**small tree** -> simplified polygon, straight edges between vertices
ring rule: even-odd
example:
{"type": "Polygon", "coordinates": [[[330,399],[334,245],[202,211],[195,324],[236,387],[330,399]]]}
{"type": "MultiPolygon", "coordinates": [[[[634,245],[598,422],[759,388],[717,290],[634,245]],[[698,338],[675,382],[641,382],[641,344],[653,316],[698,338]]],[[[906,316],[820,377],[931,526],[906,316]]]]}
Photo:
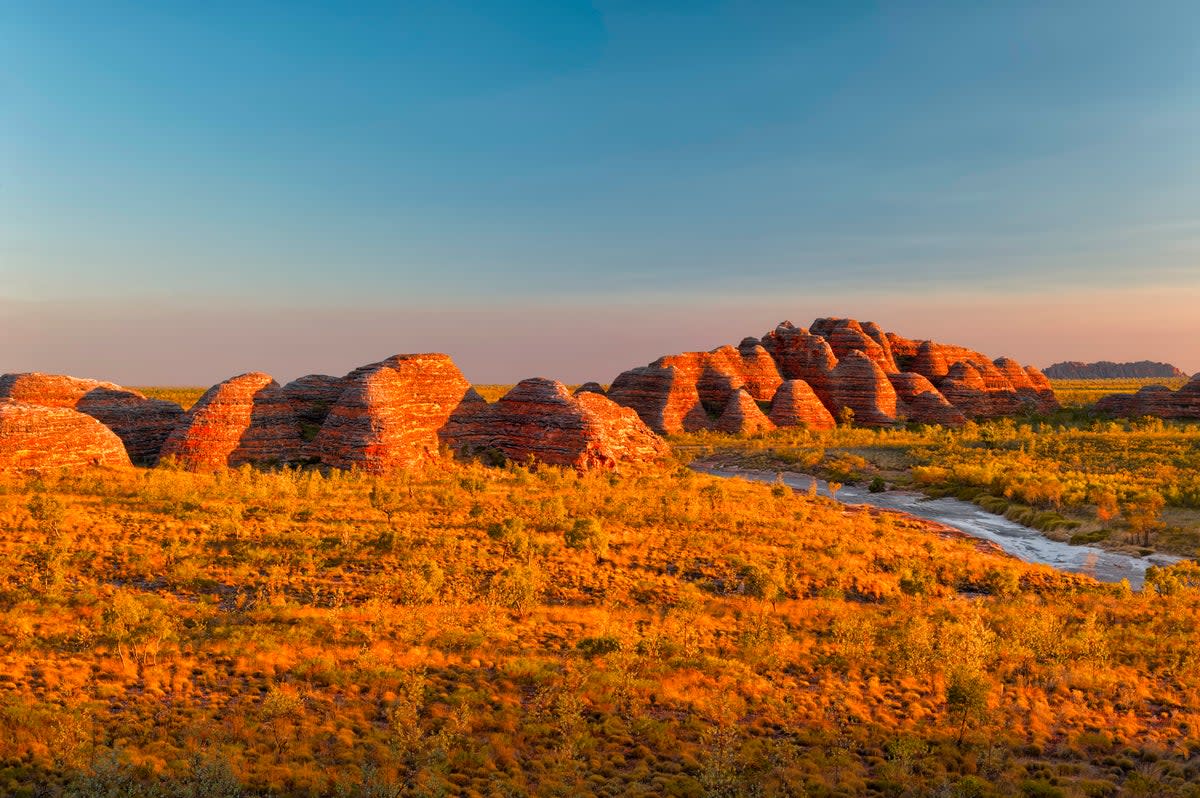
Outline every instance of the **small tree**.
{"type": "Polygon", "coordinates": [[[598,562],[607,557],[609,550],[609,534],[595,518],[580,518],[575,520],[572,526],[563,534],[567,547],[574,549],[585,549],[592,552],[598,562]]]}
{"type": "Polygon", "coordinates": [[[950,718],[958,724],[957,744],[961,746],[968,723],[973,719],[981,719],[986,715],[989,689],[986,679],[981,675],[964,668],[957,668],[947,677],[946,692],[947,708],[950,718]]]}

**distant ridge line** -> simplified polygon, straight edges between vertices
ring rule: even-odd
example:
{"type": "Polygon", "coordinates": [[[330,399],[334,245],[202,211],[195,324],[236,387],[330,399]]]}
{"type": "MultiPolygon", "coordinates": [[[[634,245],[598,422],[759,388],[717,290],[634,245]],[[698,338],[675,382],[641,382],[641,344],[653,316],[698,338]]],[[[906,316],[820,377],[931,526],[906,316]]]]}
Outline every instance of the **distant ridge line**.
{"type": "Polygon", "coordinates": [[[1067,361],[1056,363],[1044,369],[1043,374],[1052,379],[1106,379],[1129,378],[1185,378],[1189,375],[1172,364],[1146,360],[1141,361],[1117,363],[1110,361],[1102,361],[1087,363],[1079,361],[1067,361]]]}

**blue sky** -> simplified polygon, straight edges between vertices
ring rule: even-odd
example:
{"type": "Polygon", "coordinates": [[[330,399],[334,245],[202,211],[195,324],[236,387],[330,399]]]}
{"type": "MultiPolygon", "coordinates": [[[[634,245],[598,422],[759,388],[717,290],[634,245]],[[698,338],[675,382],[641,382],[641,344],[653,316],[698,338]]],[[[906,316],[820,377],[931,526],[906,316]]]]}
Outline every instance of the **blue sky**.
{"type": "MultiPolygon", "coordinates": [[[[594,352],[595,366],[561,353],[498,359],[468,338],[446,335],[482,381],[517,379],[552,364],[564,379],[602,378],[619,356],[630,366],[665,350],[659,317],[685,327],[700,349],[728,326],[759,335],[782,317],[872,313],[888,327],[1006,350],[968,323],[943,331],[945,312],[978,303],[1015,318],[1028,302],[1088,296],[1092,323],[1110,325],[1147,309],[1128,307],[1143,291],[1166,299],[1155,318],[1185,312],[1200,296],[1200,47],[1200,7],[1192,3],[721,3],[691,2],[268,3],[0,2],[0,322],[11,340],[31,340],[49,327],[78,332],[56,348],[7,352],[13,368],[85,367],[99,355],[86,330],[109,326],[136,343],[148,310],[187,318],[196,382],[251,368],[300,373],[295,337],[255,351],[267,362],[241,363],[238,348],[197,345],[220,324],[255,335],[255,320],[317,313],[332,326],[366,316],[382,321],[328,352],[337,366],[440,342],[398,319],[420,317],[435,334],[468,310],[487,314],[497,339],[561,341],[573,316],[615,311],[622,336],[637,328],[643,345],[594,352]]],[[[188,375],[145,365],[163,359],[165,330],[127,352],[126,380],[187,381],[188,375]]],[[[1015,345],[1028,360],[1115,356],[1083,345],[1015,345]]],[[[1181,358],[1149,328],[1128,346],[1139,356],[1181,358]]],[[[301,325],[300,346],[329,345],[301,325]]]]}

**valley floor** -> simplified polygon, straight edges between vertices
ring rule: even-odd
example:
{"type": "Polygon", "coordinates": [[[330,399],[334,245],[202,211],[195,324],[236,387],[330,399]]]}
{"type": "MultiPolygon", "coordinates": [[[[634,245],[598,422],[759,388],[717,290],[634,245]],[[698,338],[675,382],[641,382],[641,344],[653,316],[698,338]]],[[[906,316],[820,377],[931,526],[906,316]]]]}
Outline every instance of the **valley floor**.
{"type": "Polygon", "coordinates": [[[1197,795],[1200,778],[1200,655],[1196,647],[1200,573],[1193,565],[1163,570],[1141,594],[980,551],[975,544],[890,513],[855,509],[774,486],[705,477],[682,467],[618,474],[464,465],[446,461],[390,478],[312,471],[188,473],[163,468],[0,480],[0,793],[18,795],[680,795],[685,796],[792,795],[1197,795]]]}

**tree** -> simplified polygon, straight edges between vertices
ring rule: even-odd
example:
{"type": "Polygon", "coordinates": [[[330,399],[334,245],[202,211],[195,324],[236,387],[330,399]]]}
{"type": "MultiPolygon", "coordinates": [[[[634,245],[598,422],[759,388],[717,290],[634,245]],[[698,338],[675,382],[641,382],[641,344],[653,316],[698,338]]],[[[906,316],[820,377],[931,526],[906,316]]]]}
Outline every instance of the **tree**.
{"type": "Polygon", "coordinates": [[[986,713],[989,688],[987,681],[982,675],[965,668],[957,668],[947,677],[946,692],[947,709],[950,716],[958,725],[957,745],[961,746],[968,723],[973,719],[982,719],[986,713]]]}
{"type": "Polygon", "coordinates": [[[598,562],[607,557],[609,549],[609,534],[595,518],[580,518],[575,520],[571,528],[566,531],[564,535],[566,545],[573,549],[585,549],[592,552],[598,562]]]}

